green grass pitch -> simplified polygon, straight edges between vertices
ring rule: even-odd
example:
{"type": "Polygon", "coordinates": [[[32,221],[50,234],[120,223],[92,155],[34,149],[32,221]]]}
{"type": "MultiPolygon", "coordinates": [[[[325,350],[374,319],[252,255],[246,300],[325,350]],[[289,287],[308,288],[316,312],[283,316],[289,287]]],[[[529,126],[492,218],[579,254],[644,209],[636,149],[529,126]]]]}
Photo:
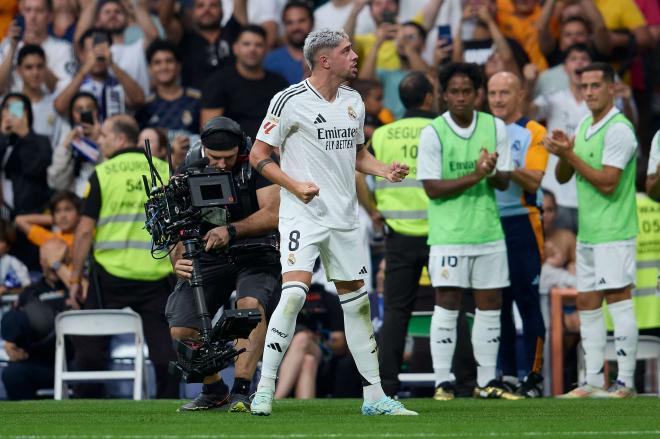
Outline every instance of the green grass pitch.
{"type": "Polygon", "coordinates": [[[315,400],[303,401],[289,400],[276,402],[272,416],[262,417],[216,411],[200,413],[176,413],[180,401],[77,400],[61,401],[0,402],[0,438],[14,438],[37,439],[41,438],[78,439],[93,437],[146,439],[160,437],[172,439],[253,438],[297,439],[318,438],[459,438],[482,437],[490,438],[541,437],[553,438],[588,437],[594,438],[627,437],[643,438],[660,437],[660,399],[652,397],[640,397],[630,400],[590,400],[570,401],[551,399],[524,401],[487,401],[461,399],[450,402],[437,402],[430,399],[405,400],[406,406],[421,413],[416,417],[367,417],[360,415],[360,400],[315,400]]]}

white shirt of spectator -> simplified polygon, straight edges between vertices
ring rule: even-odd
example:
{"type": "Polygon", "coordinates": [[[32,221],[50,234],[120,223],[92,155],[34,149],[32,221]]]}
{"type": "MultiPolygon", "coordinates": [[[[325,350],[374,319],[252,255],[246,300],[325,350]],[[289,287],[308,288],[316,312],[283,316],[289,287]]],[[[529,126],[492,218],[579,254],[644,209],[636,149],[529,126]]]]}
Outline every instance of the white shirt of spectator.
{"type": "MultiPolygon", "coordinates": [[[[71,44],[64,40],[48,36],[41,45],[46,55],[46,63],[48,67],[58,79],[56,86],[56,90],[64,88],[70,81],[76,70],[76,65],[71,44]]],[[[11,91],[16,92],[21,92],[23,87],[22,80],[14,68],[12,75],[11,91]]],[[[0,62],[2,62],[9,51],[10,40],[9,37],[4,40],[0,46],[0,62]]],[[[23,47],[24,42],[20,41],[15,52],[14,67],[16,63],[19,50],[23,47]]]]}
{"type": "Polygon", "coordinates": [[[323,226],[336,229],[353,229],[359,226],[355,180],[356,146],[365,143],[363,128],[365,112],[362,99],[355,90],[341,86],[334,101],[328,102],[305,80],[276,94],[271,101],[268,111],[256,138],[274,147],[281,147],[281,169],[294,180],[314,182],[320,189],[319,195],[306,205],[282,187],[279,217],[292,218],[302,215],[323,226]]]}
{"type": "MultiPolygon", "coordinates": [[[[433,127],[430,125],[422,129],[420,136],[419,149],[417,160],[417,180],[437,180],[442,179],[442,141],[433,127]]],[[[507,250],[503,240],[482,244],[448,245],[431,246],[431,254],[435,255],[447,252],[459,256],[468,256],[490,254],[507,250]]],[[[496,151],[498,155],[496,169],[503,172],[510,172],[515,168],[508,141],[506,125],[501,119],[495,117],[496,129],[496,151]]],[[[447,110],[442,116],[454,132],[462,137],[467,138],[472,135],[476,127],[477,116],[475,111],[471,125],[465,128],[457,125],[447,110]]]]}
{"type": "Polygon", "coordinates": [[[21,284],[20,286],[23,287],[29,286],[31,283],[28,270],[24,263],[15,257],[7,254],[0,257],[0,285],[4,285],[5,280],[8,273],[13,273],[21,284]]]}
{"type": "Polygon", "coordinates": [[[88,92],[94,95],[100,106],[104,106],[106,119],[117,114],[121,114],[126,112],[125,101],[125,92],[122,86],[117,80],[113,78],[114,85],[107,85],[103,82],[97,81],[87,77],[82,83],[79,90],[88,92]]]}
{"type": "Polygon", "coordinates": [[[150,82],[145,54],[144,39],[140,39],[130,44],[113,44],[111,47],[112,58],[114,62],[141,86],[146,97],[150,94],[150,82]]]}
{"type": "Polygon", "coordinates": [[[47,136],[52,147],[54,147],[57,136],[56,132],[59,126],[59,118],[54,108],[55,94],[46,94],[40,101],[31,103],[33,115],[33,129],[35,133],[42,135],[47,136]]]}
{"type": "MultiPolygon", "coordinates": [[[[335,6],[330,0],[327,3],[315,10],[314,15],[315,22],[314,25],[314,30],[326,28],[343,29],[353,7],[352,1],[342,7],[335,6]]],[[[356,22],[355,35],[360,35],[369,34],[375,32],[376,26],[367,4],[359,13],[356,22]]]]}
{"type": "MultiPolygon", "coordinates": [[[[449,25],[454,39],[458,31],[462,16],[463,9],[461,0],[444,0],[438,13],[435,23],[429,31],[427,37],[425,46],[422,55],[423,59],[428,63],[432,63],[434,50],[438,37],[438,26],[443,25],[449,25]]],[[[410,20],[414,15],[409,18],[403,18],[404,8],[404,4],[413,4],[418,8],[425,3],[413,0],[407,0],[401,2],[401,10],[400,17],[402,22],[410,20]]],[[[477,62],[475,61],[470,61],[466,59],[466,62],[477,62]]],[[[415,13],[416,15],[419,11],[419,8],[415,13]]]]}
{"type": "Polygon", "coordinates": [[[658,143],[660,139],[660,129],[654,136],[651,144],[649,162],[648,161],[647,175],[653,175],[657,173],[657,167],[660,162],[660,147],[658,143]]]}
{"type": "MultiPolygon", "coordinates": [[[[281,6],[276,0],[250,0],[247,2],[248,22],[251,24],[261,24],[268,21],[273,21],[280,24],[281,6]]],[[[223,27],[231,17],[234,8],[233,5],[233,0],[222,0],[223,16],[222,23],[223,27]]]]}

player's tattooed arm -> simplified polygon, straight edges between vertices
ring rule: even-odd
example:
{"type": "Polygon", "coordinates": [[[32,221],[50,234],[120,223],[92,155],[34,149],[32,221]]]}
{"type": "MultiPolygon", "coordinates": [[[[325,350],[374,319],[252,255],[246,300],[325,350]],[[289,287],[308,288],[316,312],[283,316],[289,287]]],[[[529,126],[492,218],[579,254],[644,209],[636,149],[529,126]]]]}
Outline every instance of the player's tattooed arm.
{"type": "Polygon", "coordinates": [[[256,169],[259,174],[262,174],[263,168],[269,164],[274,162],[271,158],[267,158],[258,162],[256,169]]]}

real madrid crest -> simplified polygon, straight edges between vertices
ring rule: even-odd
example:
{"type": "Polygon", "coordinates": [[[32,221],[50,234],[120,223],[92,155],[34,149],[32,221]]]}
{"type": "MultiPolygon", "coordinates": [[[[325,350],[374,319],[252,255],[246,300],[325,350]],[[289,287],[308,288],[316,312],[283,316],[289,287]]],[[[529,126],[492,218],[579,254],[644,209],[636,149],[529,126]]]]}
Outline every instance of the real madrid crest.
{"type": "Polygon", "coordinates": [[[449,278],[449,272],[447,268],[443,268],[442,272],[441,273],[442,278],[447,279],[449,278]]]}
{"type": "Polygon", "coordinates": [[[181,119],[182,123],[186,126],[190,125],[193,121],[193,117],[192,113],[188,110],[186,110],[182,112],[182,116],[181,119]]]}
{"type": "Polygon", "coordinates": [[[294,253],[289,253],[287,261],[290,266],[294,265],[295,263],[296,262],[294,253]]]}
{"type": "Polygon", "coordinates": [[[347,109],[348,114],[351,119],[357,119],[357,114],[352,106],[349,105],[347,109]]]}

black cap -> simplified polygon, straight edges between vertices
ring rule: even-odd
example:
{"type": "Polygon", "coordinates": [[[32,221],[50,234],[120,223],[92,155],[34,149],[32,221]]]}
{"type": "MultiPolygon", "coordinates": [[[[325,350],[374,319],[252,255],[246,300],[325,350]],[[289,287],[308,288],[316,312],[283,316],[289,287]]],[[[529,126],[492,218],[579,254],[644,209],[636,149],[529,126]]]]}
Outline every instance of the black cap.
{"type": "Polygon", "coordinates": [[[211,150],[222,151],[243,146],[244,142],[244,134],[239,124],[230,118],[219,116],[211,119],[204,124],[200,135],[203,146],[211,150]]]}

